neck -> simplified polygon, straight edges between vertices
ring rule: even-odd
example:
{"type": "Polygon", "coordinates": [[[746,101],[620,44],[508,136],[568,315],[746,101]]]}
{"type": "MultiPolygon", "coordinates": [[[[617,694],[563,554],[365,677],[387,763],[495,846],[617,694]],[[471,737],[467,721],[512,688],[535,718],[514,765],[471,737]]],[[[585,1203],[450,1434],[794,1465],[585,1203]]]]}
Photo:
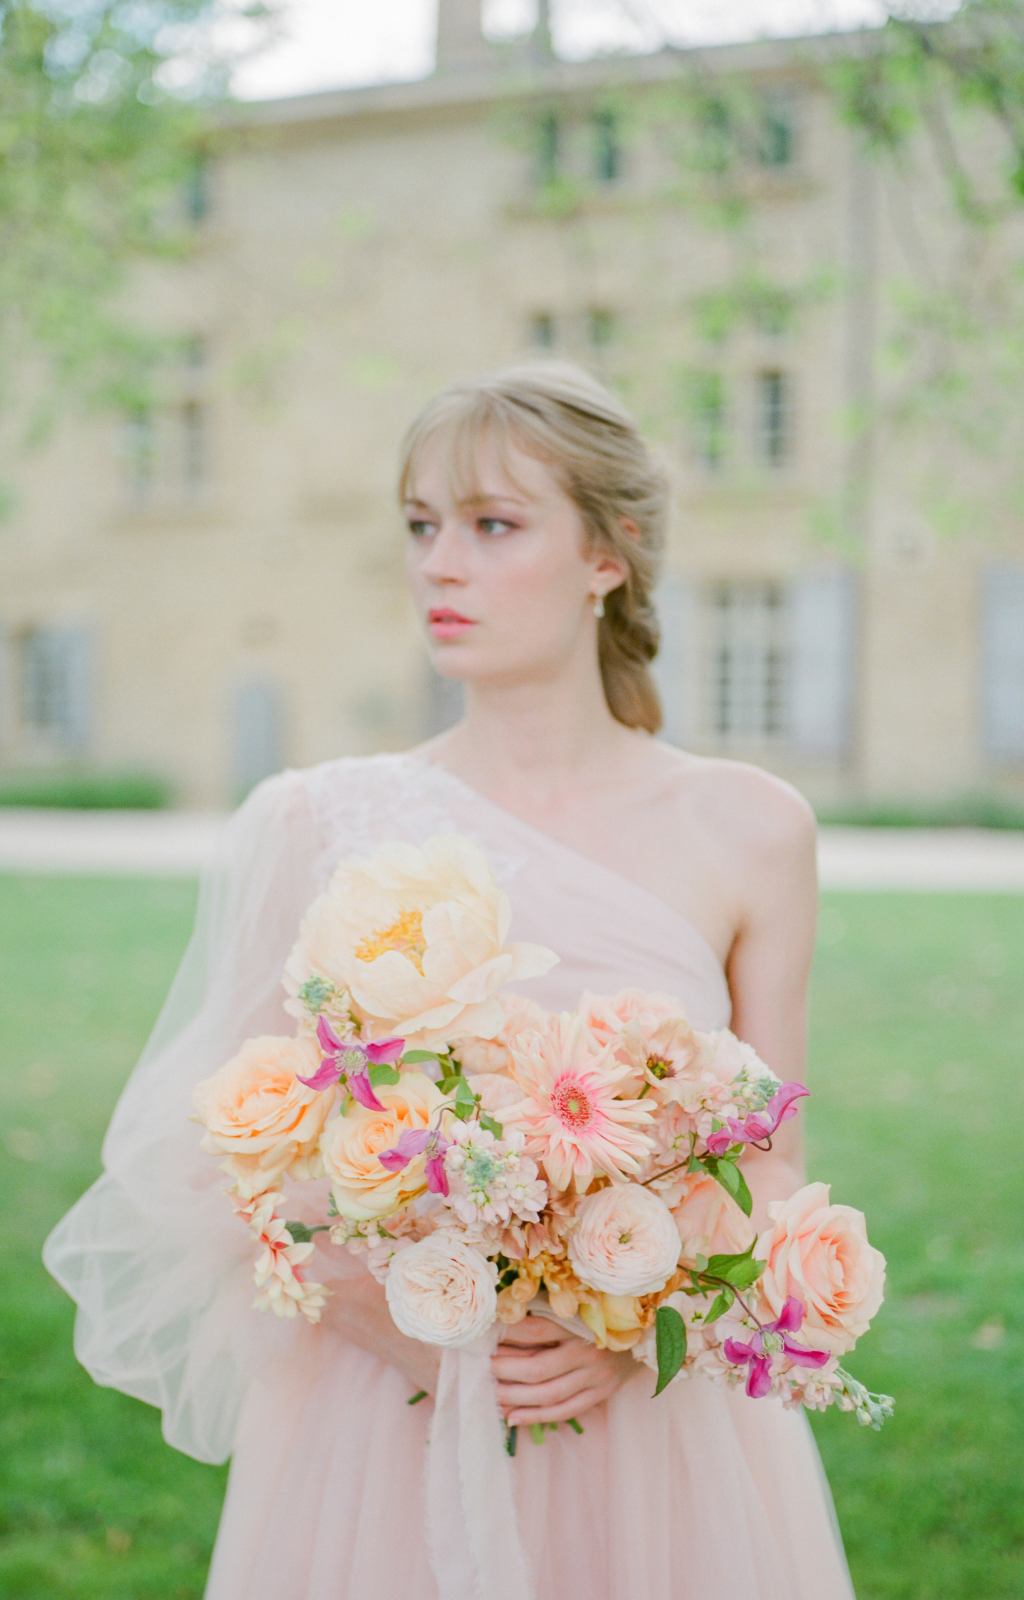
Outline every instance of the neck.
{"type": "Polygon", "coordinates": [[[472,683],[466,684],[466,709],[462,721],[435,745],[445,764],[486,793],[543,805],[554,803],[581,785],[605,777],[625,761],[640,735],[615,720],[608,707],[596,662],[593,671],[581,674],[565,672],[555,681],[535,681],[510,684],[472,683]]]}

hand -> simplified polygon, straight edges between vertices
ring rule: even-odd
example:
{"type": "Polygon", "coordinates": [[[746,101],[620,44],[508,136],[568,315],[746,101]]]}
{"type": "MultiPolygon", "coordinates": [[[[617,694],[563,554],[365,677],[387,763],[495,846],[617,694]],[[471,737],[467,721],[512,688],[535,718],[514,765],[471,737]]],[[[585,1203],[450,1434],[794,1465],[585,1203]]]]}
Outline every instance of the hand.
{"type": "Polygon", "coordinates": [[[368,1273],[364,1276],[347,1278],[340,1283],[324,1309],[322,1321],[347,1341],[384,1360],[399,1370],[410,1384],[410,1395],[424,1389],[431,1397],[436,1393],[441,1351],[437,1347],[403,1335],[394,1324],[386,1300],[384,1288],[368,1273]]]}
{"type": "Polygon", "coordinates": [[[603,1350],[545,1318],[528,1315],[522,1322],[506,1329],[492,1359],[499,1406],[510,1426],[562,1421],[577,1418],[596,1405],[606,1401],[637,1368],[631,1353],[603,1350]]]}

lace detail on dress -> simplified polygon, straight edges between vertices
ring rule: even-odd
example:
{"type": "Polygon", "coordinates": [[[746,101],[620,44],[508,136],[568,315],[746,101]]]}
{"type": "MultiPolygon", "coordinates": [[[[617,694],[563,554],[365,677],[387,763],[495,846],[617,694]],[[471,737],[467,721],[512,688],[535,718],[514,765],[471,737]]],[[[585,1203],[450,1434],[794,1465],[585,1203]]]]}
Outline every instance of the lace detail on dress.
{"type": "Polygon", "coordinates": [[[502,848],[466,815],[462,786],[440,767],[402,754],[381,754],[363,758],[342,758],[308,769],[303,775],[316,828],[322,842],[317,874],[324,886],[340,858],[366,858],[380,843],[397,838],[418,845],[437,833],[458,832],[481,846],[499,882],[507,886],[526,863],[526,855],[502,848]]]}

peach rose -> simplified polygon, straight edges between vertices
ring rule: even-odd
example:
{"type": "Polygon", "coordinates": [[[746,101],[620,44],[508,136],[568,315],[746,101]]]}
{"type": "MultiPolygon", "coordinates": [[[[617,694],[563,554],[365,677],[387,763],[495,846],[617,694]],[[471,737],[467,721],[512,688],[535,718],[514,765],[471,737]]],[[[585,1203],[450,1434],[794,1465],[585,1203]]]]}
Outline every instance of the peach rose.
{"type": "Polygon", "coordinates": [[[415,1158],[396,1174],[388,1171],[377,1158],[396,1144],[404,1131],[425,1129],[445,1098],[433,1082],[422,1073],[403,1072],[398,1084],[379,1086],[374,1091],[384,1108],[381,1112],[353,1102],[350,1110],[329,1122],[322,1135],[320,1149],[337,1211],[352,1221],[368,1221],[389,1215],[426,1190],[425,1154],[415,1158]]]}
{"type": "Polygon", "coordinates": [[[236,1192],[246,1200],[275,1185],[291,1166],[312,1156],[336,1096],[335,1089],[317,1093],[296,1080],[314,1075],[321,1059],[315,1043],[307,1038],[261,1036],[245,1041],[239,1052],[212,1076],[197,1085],[193,1093],[194,1120],[205,1126],[202,1148],[210,1154],[225,1153],[224,1169],[235,1179],[236,1192]]]}
{"type": "Polygon", "coordinates": [[[672,1214],[660,1198],[639,1184],[618,1183],[583,1197],[576,1214],[576,1226],[569,1239],[568,1252],[574,1271],[584,1284],[613,1296],[640,1296],[655,1293],[662,1289],[678,1264],[680,1240],[672,1214]]]}
{"type": "Polygon", "coordinates": [[[436,1345],[453,1348],[465,1345],[482,1335],[493,1323],[497,1314],[496,1267],[457,1235],[441,1230],[393,1255],[385,1284],[388,1304],[395,1324],[406,1336],[436,1345]]]}
{"type": "Polygon", "coordinates": [[[680,1186],[681,1191],[671,1210],[682,1246],[680,1261],[685,1265],[695,1265],[697,1254],[707,1258],[716,1254],[740,1254],[746,1250],[755,1237],[754,1227],[736,1202],[714,1178],[702,1173],[684,1174],[680,1186]]]}
{"type": "Polygon", "coordinates": [[[790,1294],[798,1298],[806,1309],[799,1339],[809,1347],[825,1349],[836,1355],[849,1351],[867,1329],[883,1300],[886,1267],[883,1255],[869,1244],[863,1214],[851,1207],[830,1204],[830,1186],[816,1182],[801,1189],[786,1201],[770,1204],[767,1210],[773,1226],[759,1237],[756,1254],[768,1263],[758,1286],[768,1318],[777,1318],[790,1294]]]}

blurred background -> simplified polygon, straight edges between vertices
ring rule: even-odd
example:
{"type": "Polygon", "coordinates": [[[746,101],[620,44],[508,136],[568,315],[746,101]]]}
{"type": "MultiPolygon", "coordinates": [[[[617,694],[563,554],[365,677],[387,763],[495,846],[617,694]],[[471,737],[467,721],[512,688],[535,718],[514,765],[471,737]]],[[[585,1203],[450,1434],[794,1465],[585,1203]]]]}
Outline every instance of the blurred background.
{"type": "Polygon", "coordinates": [[[1024,1590],[1020,1039],[1024,1028],[1024,61],[1024,0],[886,6],[876,0],[497,0],[0,0],[0,806],[0,1383],[0,1595],[190,1600],[201,1592],[225,1478],[164,1448],[151,1410],[92,1384],[72,1359],[70,1305],[38,1264],[41,1237],[98,1172],[102,1131],[185,947],[209,831],[189,832],[279,767],[411,745],[458,716],[458,691],[431,673],[406,595],[394,478],[398,441],[419,404],[452,379],[531,355],[579,359],[623,395],[663,454],[674,485],[671,536],[659,597],[666,736],[688,748],[752,759],[799,784],[827,823],[900,825],[901,835],[825,829],[823,909],[814,978],[809,1167],[860,1208],[891,1265],[887,1303],[856,1359],[857,1376],[897,1397],[897,1416],[877,1438],[837,1415],[815,1420],[861,1600],[1009,1600],[1024,1590]],[[155,835],[127,813],[175,807],[155,835]]]}
{"type": "Polygon", "coordinates": [[[454,378],[533,354],[563,354],[584,362],[623,393],[663,452],[674,480],[673,527],[660,600],[665,636],[660,672],[668,737],[696,749],[753,758],[799,783],[824,814],[1024,818],[1024,478],[1019,397],[1024,368],[1021,15],[1007,0],[968,5],[948,24],[889,21],[874,0],[765,0],[710,6],[671,0],[563,0],[559,3],[298,0],[264,17],[220,4],[6,3],[8,110],[0,306],[3,329],[0,791],[15,799],[88,792],[195,807],[224,807],[278,767],[411,744],[456,715],[457,691],[430,674],[404,590],[394,479],[397,442],[421,401],[454,378]]]}

